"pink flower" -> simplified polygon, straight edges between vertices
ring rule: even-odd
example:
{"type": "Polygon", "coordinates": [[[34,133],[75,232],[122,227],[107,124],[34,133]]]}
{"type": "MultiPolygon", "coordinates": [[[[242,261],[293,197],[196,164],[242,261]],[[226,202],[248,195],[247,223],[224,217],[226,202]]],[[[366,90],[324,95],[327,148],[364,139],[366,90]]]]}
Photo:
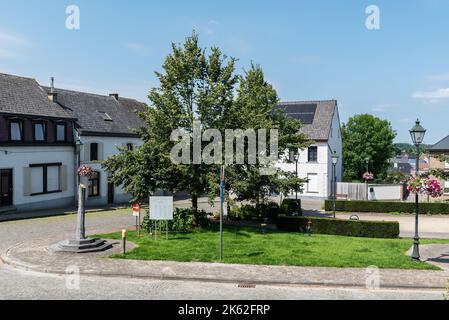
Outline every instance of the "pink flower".
{"type": "Polygon", "coordinates": [[[410,192],[427,195],[433,198],[437,198],[443,195],[443,189],[441,183],[436,179],[432,177],[427,178],[415,177],[411,177],[405,181],[407,184],[407,190],[410,192]]]}
{"type": "Polygon", "coordinates": [[[374,174],[369,172],[365,172],[363,175],[363,179],[366,181],[370,181],[374,180],[374,174]]]}
{"type": "Polygon", "coordinates": [[[77,173],[80,177],[91,177],[94,172],[92,168],[93,167],[83,165],[78,168],[77,173]]]}

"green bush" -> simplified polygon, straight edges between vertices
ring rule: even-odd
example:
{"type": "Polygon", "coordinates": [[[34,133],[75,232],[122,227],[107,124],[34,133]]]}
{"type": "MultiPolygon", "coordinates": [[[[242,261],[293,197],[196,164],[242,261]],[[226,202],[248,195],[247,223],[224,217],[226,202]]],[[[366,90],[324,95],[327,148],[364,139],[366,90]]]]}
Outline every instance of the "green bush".
{"type": "MultiPolygon", "coordinates": [[[[336,203],[336,211],[351,212],[362,212],[385,213],[397,212],[402,213],[415,213],[415,202],[404,202],[382,201],[354,201],[338,200],[336,203]]],[[[419,204],[420,214],[449,214],[449,203],[437,202],[431,203],[423,202],[419,204]]],[[[325,200],[325,211],[333,211],[333,200],[325,200]]]]}
{"type": "MultiPolygon", "coordinates": [[[[169,231],[184,232],[193,231],[193,216],[191,208],[176,208],[173,215],[173,220],[168,222],[168,227],[169,231]]],[[[196,220],[198,227],[203,228],[207,228],[210,226],[210,222],[207,216],[207,212],[201,209],[196,216],[196,220]]],[[[141,230],[149,233],[153,231],[157,223],[153,220],[150,220],[147,212],[141,224],[141,230]]],[[[165,230],[165,225],[163,225],[161,229],[165,230]]]]}
{"type": "MultiPolygon", "coordinates": [[[[291,215],[293,212],[295,205],[296,199],[284,199],[280,208],[280,214],[289,215],[291,215]]],[[[301,201],[299,198],[298,200],[299,214],[302,215],[303,213],[301,206],[301,201]]]]}
{"type": "Polygon", "coordinates": [[[277,222],[278,230],[282,231],[297,232],[305,232],[305,227],[310,219],[312,222],[312,233],[323,234],[347,236],[357,237],[378,238],[398,238],[400,231],[398,222],[389,222],[350,220],[345,220],[325,218],[293,217],[285,216],[279,216],[277,222]]]}
{"type": "Polygon", "coordinates": [[[259,221],[267,218],[271,220],[275,219],[279,212],[279,208],[278,204],[273,202],[265,203],[259,205],[259,210],[257,210],[257,207],[249,204],[244,205],[240,206],[235,206],[231,207],[230,218],[234,220],[254,220],[259,221]]]}

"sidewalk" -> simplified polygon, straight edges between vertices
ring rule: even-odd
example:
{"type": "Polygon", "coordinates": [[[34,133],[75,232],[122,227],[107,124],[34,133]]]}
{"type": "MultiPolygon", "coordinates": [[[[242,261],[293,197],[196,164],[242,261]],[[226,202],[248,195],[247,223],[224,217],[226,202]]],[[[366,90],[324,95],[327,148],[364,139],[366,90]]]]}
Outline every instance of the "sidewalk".
{"type": "MultiPolygon", "coordinates": [[[[191,263],[163,261],[142,261],[111,259],[105,258],[112,253],[121,252],[120,243],[113,241],[113,248],[108,252],[84,254],[71,254],[54,251],[52,246],[60,240],[53,238],[19,244],[7,250],[1,257],[2,261],[11,267],[29,271],[65,275],[68,267],[78,267],[81,275],[91,275],[113,277],[140,278],[170,280],[208,281],[222,283],[281,285],[304,285],[334,287],[352,287],[365,288],[373,277],[373,270],[360,268],[340,268],[246,265],[195,262],[191,263]]],[[[449,275],[449,270],[438,271],[379,269],[380,288],[439,289],[444,289],[448,283],[449,275]]],[[[447,246],[438,250],[448,250],[447,246]]]]}

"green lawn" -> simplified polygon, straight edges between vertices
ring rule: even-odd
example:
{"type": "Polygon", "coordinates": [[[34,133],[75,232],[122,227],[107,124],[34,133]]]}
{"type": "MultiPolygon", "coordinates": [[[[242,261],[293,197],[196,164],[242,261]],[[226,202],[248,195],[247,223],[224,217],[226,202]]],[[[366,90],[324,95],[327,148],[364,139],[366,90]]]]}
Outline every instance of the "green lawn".
{"type": "MultiPolygon", "coordinates": [[[[404,253],[413,245],[411,239],[376,239],[321,235],[314,235],[310,237],[297,233],[270,232],[262,235],[258,230],[245,228],[224,227],[223,263],[274,265],[344,267],[361,267],[376,266],[380,268],[417,269],[429,269],[438,270],[438,268],[429,264],[412,262],[404,253]]],[[[219,234],[217,230],[208,230],[189,233],[172,233],[167,241],[164,234],[155,239],[147,235],[138,238],[136,232],[129,232],[127,237],[129,241],[136,243],[140,246],[124,256],[120,254],[111,257],[116,258],[142,260],[162,260],[195,262],[218,262],[219,234]]],[[[98,235],[98,237],[117,240],[121,238],[121,233],[98,235]]],[[[425,240],[421,243],[447,243],[447,241],[425,240]]]]}

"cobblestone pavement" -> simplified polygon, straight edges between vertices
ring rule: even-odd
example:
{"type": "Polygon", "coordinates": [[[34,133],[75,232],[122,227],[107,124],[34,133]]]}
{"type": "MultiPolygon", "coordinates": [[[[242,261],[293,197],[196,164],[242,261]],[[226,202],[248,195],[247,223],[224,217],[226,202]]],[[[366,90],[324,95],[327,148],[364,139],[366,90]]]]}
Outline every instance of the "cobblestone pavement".
{"type": "MultiPolygon", "coordinates": [[[[175,299],[442,299],[443,290],[424,289],[416,290],[372,290],[349,288],[333,288],[301,286],[257,285],[255,289],[246,289],[238,288],[236,283],[218,283],[195,281],[160,280],[119,278],[90,276],[81,276],[80,290],[69,290],[66,285],[68,276],[37,273],[13,269],[0,263],[0,299],[175,299]]],[[[6,249],[23,242],[40,239],[62,239],[70,237],[74,233],[76,222],[75,216],[62,216],[48,218],[0,223],[0,252],[4,253],[6,249]]],[[[99,233],[119,230],[124,227],[133,228],[134,219],[128,210],[118,210],[113,212],[91,213],[87,216],[87,233],[99,233]]]]}

